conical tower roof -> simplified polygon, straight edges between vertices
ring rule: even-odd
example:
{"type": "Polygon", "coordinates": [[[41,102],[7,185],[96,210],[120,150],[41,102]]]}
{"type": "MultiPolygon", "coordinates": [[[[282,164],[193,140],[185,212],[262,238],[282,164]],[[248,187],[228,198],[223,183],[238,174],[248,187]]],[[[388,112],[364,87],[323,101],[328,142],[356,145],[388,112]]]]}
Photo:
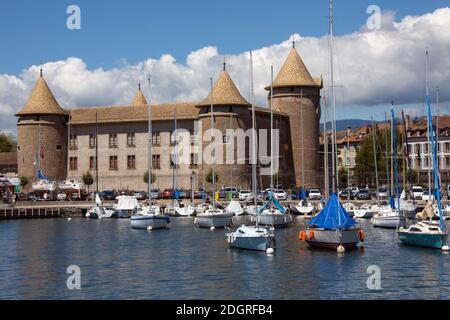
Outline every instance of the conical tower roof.
{"type": "Polygon", "coordinates": [[[139,83],[138,90],[136,93],[135,97],[134,97],[131,105],[134,106],[147,105],[147,102],[142,92],[139,83]]]}
{"type": "Polygon", "coordinates": [[[216,105],[239,105],[246,106],[250,105],[242,96],[228,73],[225,69],[220,75],[213,88],[207,98],[197,105],[199,107],[210,106],[211,104],[216,105]]]}
{"type": "Polygon", "coordinates": [[[46,82],[41,73],[41,74],[27,102],[23,108],[16,116],[31,115],[35,114],[58,115],[67,115],[67,112],[61,108],[48,86],[46,82]]]}
{"type": "MultiPolygon", "coordinates": [[[[293,47],[290,52],[287,58],[277,76],[274,81],[273,86],[274,88],[279,87],[290,87],[301,86],[320,87],[319,83],[313,79],[301,58],[296,49],[293,47]]],[[[270,87],[265,89],[270,89],[270,87]]]]}

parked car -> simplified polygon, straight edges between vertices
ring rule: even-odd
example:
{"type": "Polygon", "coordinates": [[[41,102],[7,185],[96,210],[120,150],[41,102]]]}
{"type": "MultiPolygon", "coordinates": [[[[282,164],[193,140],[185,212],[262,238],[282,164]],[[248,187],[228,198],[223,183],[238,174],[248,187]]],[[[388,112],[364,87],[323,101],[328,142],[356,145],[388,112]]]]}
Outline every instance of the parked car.
{"type": "Polygon", "coordinates": [[[57,198],[58,201],[65,201],[67,198],[67,194],[65,193],[58,193],[57,198]]]}
{"type": "Polygon", "coordinates": [[[165,199],[171,199],[172,197],[172,189],[165,189],[162,194],[162,198],[165,199]]]}
{"type": "Polygon", "coordinates": [[[287,196],[288,196],[286,191],[282,189],[268,188],[262,192],[263,198],[267,199],[268,198],[270,193],[273,193],[278,200],[287,200],[287,196]]]}
{"type": "Polygon", "coordinates": [[[28,194],[27,199],[27,200],[31,201],[35,201],[39,200],[39,198],[38,194],[37,194],[33,192],[32,192],[28,194]]]}
{"type": "Polygon", "coordinates": [[[219,194],[219,198],[223,199],[227,198],[228,194],[229,193],[231,192],[233,198],[237,198],[238,196],[239,191],[238,190],[236,187],[224,187],[220,189],[219,194]]]}
{"type": "Polygon", "coordinates": [[[253,192],[249,190],[241,190],[238,195],[238,199],[241,201],[246,201],[249,197],[253,196],[253,192]]]}
{"type": "Polygon", "coordinates": [[[383,187],[378,189],[378,198],[381,200],[388,200],[389,198],[389,190],[386,188],[383,187]]]}
{"type": "Polygon", "coordinates": [[[431,200],[432,201],[436,200],[435,199],[435,195],[433,190],[431,191],[427,189],[423,191],[422,196],[422,200],[427,201],[431,200]]]}
{"type": "Polygon", "coordinates": [[[371,199],[371,195],[368,189],[360,189],[357,195],[356,196],[357,199],[360,200],[369,200],[371,199]]]}
{"type": "Polygon", "coordinates": [[[358,193],[359,192],[359,188],[357,187],[349,187],[347,188],[346,188],[339,193],[339,197],[343,199],[347,199],[349,195],[351,199],[354,199],[358,193]]]}
{"type": "Polygon", "coordinates": [[[205,191],[201,188],[198,188],[194,190],[194,198],[197,199],[202,199],[207,196],[206,195],[205,191]]]}
{"type": "Polygon", "coordinates": [[[320,200],[322,197],[321,191],[318,189],[311,189],[308,194],[308,198],[311,200],[320,200]]]}
{"type": "Polygon", "coordinates": [[[150,199],[159,199],[161,197],[161,193],[160,189],[156,188],[155,189],[151,189],[150,192],[150,199]]]}
{"type": "Polygon", "coordinates": [[[116,191],[112,190],[105,190],[101,192],[101,198],[104,200],[115,200],[118,195],[116,191]]]}
{"type": "Polygon", "coordinates": [[[424,192],[422,187],[420,186],[413,186],[412,189],[411,194],[412,192],[412,198],[415,200],[422,200],[423,198],[424,192]]]}
{"type": "Polygon", "coordinates": [[[147,193],[143,191],[139,191],[141,192],[134,192],[132,196],[133,196],[138,200],[143,200],[147,199],[147,193]]]}
{"type": "Polygon", "coordinates": [[[179,198],[182,199],[187,199],[191,198],[191,191],[186,189],[180,189],[179,192],[179,198]]]}

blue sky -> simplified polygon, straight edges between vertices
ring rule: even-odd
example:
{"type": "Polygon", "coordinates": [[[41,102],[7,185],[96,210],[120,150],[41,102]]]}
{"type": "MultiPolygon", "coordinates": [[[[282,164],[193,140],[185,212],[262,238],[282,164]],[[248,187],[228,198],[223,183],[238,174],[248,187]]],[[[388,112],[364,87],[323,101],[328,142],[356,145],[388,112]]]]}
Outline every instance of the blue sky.
{"type": "MultiPolygon", "coordinates": [[[[217,79],[225,55],[228,63],[227,69],[244,97],[249,99],[248,50],[253,50],[255,78],[255,104],[267,106],[267,93],[264,89],[270,82],[270,64],[274,65],[276,74],[291,49],[290,37],[296,34],[298,39],[296,47],[313,77],[323,76],[326,85],[321,96],[327,96],[329,48],[326,36],[328,32],[328,1],[281,0],[276,2],[265,0],[254,1],[234,0],[221,1],[203,0],[190,1],[98,0],[26,0],[0,1],[0,131],[15,132],[16,120],[14,116],[25,104],[39,74],[39,66],[43,66],[46,80],[59,103],[64,108],[115,105],[127,105],[135,94],[137,82],[147,74],[152,73],[152,95],[144,85],[144,93],[149,101],[156,103],[203,100],[208,94],[210,77],[217,79]],[[67,7],[74,4],[81,8],[81,30],[70,30],[66,27],[67,7]]],[[[383,120],[392,99],[411,116],[424,114],[425,76],[425,47],[430,45],[430,86],[431,98],[434,108],[436,86],[440,87],[441,113],[450,114],[450,62],[450,2],[441,0],[335,0],[335,83],[342,87],[337,90],[337,119],[357,118],[383,120]],[[365,28],[368,17],[367,9],[369,5],[378,5],[382,11],[381,28],[374,30],[365,28]]]]}
{"type": "MultiPolygon", "coordinates": [[[[33,64],[38,64],[74,56],[81,58],[92,68],[102,67],[109,68],[119,65],[124,59],[130,63],[135,63],[149,57],[158,57],[165,53],[170,53],[182,64],[190,52],[208,45],[216,46],[225,54],[236,54],[252,48],[258,48],[280,42],[293,33],[298,33],[304,36],[323,36],[327,31],[328,0],[316,1],[283,0],[275,2],[264,0],[255,1],[231,0],[224,1],[198,0],[194,1],[94,0],[85,1],[43,0],[0,1],[0,37],[2,41],[2,49],[0,53],[0,73],[16,74],[33,64]],[[78,4],[82,11],[82,31],[69,31],[65,26],[67,16],[66,9],[69,4],[78,4]]],[[[379,5],[382,10],[393,10],[397,12],[397,19],[407,15],[420,15],[448,5],[448,1],[435,0],[431,1],[415,0],[386,1],[347,0],[336,2],[335,14],[337,35],[347,34],[358,30],[367,20],[366,8],[371,4],[379,5]]]]}

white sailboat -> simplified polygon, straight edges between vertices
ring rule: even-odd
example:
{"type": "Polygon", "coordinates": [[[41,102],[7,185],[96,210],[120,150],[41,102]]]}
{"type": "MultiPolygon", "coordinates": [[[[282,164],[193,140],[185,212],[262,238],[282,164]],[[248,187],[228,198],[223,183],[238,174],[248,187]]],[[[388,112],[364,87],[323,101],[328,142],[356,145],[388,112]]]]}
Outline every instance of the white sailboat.
{"type": "MultiPolygon", "coordinates": [[[[152,126],[151,107],[149,103],[147,108],[148,112],[148,206],[144,206],[139,212],[131,216],[130,220],[131,228],[136,229],[143,229],[148,230],[161,229],[166,228],[170,221],[170,216],[161,214],[159,206],[155,203],[152,203],[151,192],[153,184],[152,165],[152,126]]],[[[148,79],[149,90],[151,90],[151,81],[149,76],[148,79]]]]}
{"type": "Polygon", "coordinates": [[[42,194],[46,197],[50,193],[56,191],[57,187],[57,183],[49,178],[45,177],[42,172],[41,163],[42,165],[42,159],[44,159],[44,155],[41,143],[41,135],[40,122],[38,128],[38,153],[35,157],[35,166],[37,170],[36,173],[36,178],[37,180],[32,183],[32,188],[34,192],[42,194]]]}
{"type": "MultiPolygon", "coordinates": [[[[197,214],[194,223],[200,228],[209,228],[214,231],[217,228],[222,228],[232,225],[232,220],[234,213],[223,210],[216,207],[215,194],[216,193],[215,186],[216,177],[215,174],[215,151],[213,151],[212,158],[212,183],[213,195],[212,208],[205,209],[203,213],[197,214]]],[[[215,126],[214,113],[214,106],[211,99],[210,111],[211,113],[210,120],[211,118],[211,127],[213,131],[215,126]]],[[[213,91],[212,77],[210,80],[211,94],[213,91]]],[[[224,73],[225,71],[225,63],[224,65],[224,73]]]]}
{"type": "MultiPolygon", "coordinates": [[[[234,231],[230,229],[225,233],[227,241],[230,247],[234,248],[250,250],[263,251],[269,254],[273,253],[275,248],[275,236],[273,230],[259,226],[257,219],[255,226],[241,226],[234,231]]],[[[252,142],[252,180],[254,208],[256,213],[258,209],[258,201],[256,183],[256,144],[252,142]]],[[[250,80],[251,88],[252,122],[252,141],[256,141],[256,124],[255,107],[253,103],[253,71],[252,54],[250,51],[250,80]]]]}
{"type": "Polygon", "coordinates": [[[269,200],[260,208],[256,212],[254,218],[259,225],[275,227],[285,227],[289,225],[293,222],[292,216],[287,212],[286,208],[282,206],[280,202],[279,203],[276,196],[273,192],[274,188],[273,178],[274,148],[273,123],[273,110],[272,106],[273,88],[273,66],[271,69],[271,84],[270,91],[271,97],[269,106],[270,110],[271,141],[271,166],[270,185],[269,200]]]}
{"type": "Polygon", "coordinates": [[[395,120],[393,107],[392,105],[391,114],[391,181],[391,194],[390,207],[385,207],[375,214],[372,219],[372,223],[374,227],[378,227],[396,229],[402,227],[406,225],[406,217],[401,211],[401,205],[399,191],[398,187],[397,156],[396,139],[395,137],[396,133],[395,120]],[[395,177],[395,181],[397,201],[397,208],[393,196],[394,192],[393,188],[394,184],[393,178],[395,177]]]}
{"type": "Polygon", "coordinates": [[[115,210],[105,208],[102,202],[98,193],[96,193],[95,200],[95,206],[88,210],[85,217],[87,218],[94,219],[101,219],[112,218],[115,213],[115,210]]]}

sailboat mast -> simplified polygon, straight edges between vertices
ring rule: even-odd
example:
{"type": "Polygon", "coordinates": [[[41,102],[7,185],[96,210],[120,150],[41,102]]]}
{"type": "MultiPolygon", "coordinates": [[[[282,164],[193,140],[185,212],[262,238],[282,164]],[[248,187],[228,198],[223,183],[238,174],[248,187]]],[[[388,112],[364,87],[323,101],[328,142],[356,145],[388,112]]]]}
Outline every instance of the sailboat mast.
{"type": "MultiPolygon", "coordinates": [[[[436,126],[436,147],[438,152],[440,150],[439,143],[439,135],[440,137],[439,130],[439,120],[440,116],[439,93],[439,86],[437,86],[436,91],[436,103],[437,107],[436,126]]],[[[439,185],[441,185],[441,176],[440,171],[441,167],[439,165],[439,160],[437,163],[437,170],[439,177],[439,185]]]]}
{"type": "Polygon", "coordinates": [[[273,108],[272,104],[273,98],[273,64],[271,67],[271,77],[270,98],[269,102],[270,114],[270,129],[271,127],[270,138],[271,144],[270,148],[271,156],[270,177],[270,185],[271,191],[273,188],[273,165],[274,157],[273,159],[274,150],[273,129],[273,108]]]}
{"type": "Polygon", "coordinates": [[[325,195],[325,199],[328,200],[329,196],[329,183],[328,156],[328,143],[327,122],[327,101],[325,96],[324,99],[324,123],[323,127],[324,137],[324,175],[325,195]]]}
{"type": "MultiPolygon", "coordinates": [[[[215,192],[216,194],[215,187],[215,147],[213,148],[212,159],[212,179],[213,199],[213,207],[215,210],[215,192]]],[[[211,125],[212,133],[214,130],[214,107],[212,101],[210,106],[211,110],[211,125]]],[[[212,93],[213,87],[213,82],[211,77],[210,80],[210,87],[212,93]]],[[[216,141],[213,142],[216,143],[216,141]]]]}
{"type": "Polygon", "coordinates": [[[379,189],[378,170],[377,158],[376,149],[376,137],[375,126],[374,121],[372,116],[372,130],[373,146],[374,164],[375,173],[376,187],[376,192],[377,200],[379,200],[379,189]]]}
{"type": "Polygon", "coordinates": [[[400,213],[400,197],[399,193],[398,176],[398,167],[397,158],[396,137],[396,128],[395,124],[394,107],[392,106],[391,112],[392,120],[392,124],[391,122],[392,130],[391,128],[392,134],[392,142],[393,156],[394,164],[395,184],[395,191],[397,199],[397,208],[400,213]]]}
{"type": "Polygon", "coordinates": [[[96,125],[95,134],[95,162],[96,180],[96,193],[100,192],[99,191],[99,181],[98,162],[98,114],[96,111],[96,116],[95,120],[96,125]]]}
{"type": "MultiPolygon", "coordinates": [[[[430,197],[432,193],[431,188],[431,160],[430,162],[431,154],[430,126],[430,124],[431,123],[427,122],[427,154],[426,154],[428,161],[427,160],[428,172],[428,193],[430,197]]],[[[427,101],[428,103],[429,93],[429,84],[428,65],[429,53],[429,49],[427,46],[426,53],[425,73],[426,79],[426,93],[427,101]]]]}
{"type": "Polygon", "coordinates": [[[301,176],[302,174],[302,187],[304,191],[305,189],[304,170],[304,133],[303,128],[304,130],[303,117],[303,103],[302,105],[303,99],[303,88],[301,88],[300,108],[301,126],[301,155],[302,171],[301,176]]]}
{"type": "MultiPolygon", "coordinates": [[[[393,138],[394,133],[393,131],[394,125],[393,120],[394,122],[394,118],[392,116],[391,123],[391,137],[390,152],[390,156],[391,168],[390,166],[391,174],[391,196],[395,195],[394,194],[394,156],[393,158],[394,150],[394,136],[393,138]]],[[[391,102],[391,105],[393,111],[393,102],[391,102]]]]}
{"type": "MultiPolygon", "coordinates": [[[[256,174],[256,134],[255,107],[253,103],[254,90],[253,85],[253,64],[252,51],[250,51],[250,99],[252,115],[252,141],[251,145],[252,149],[252,184],[254,196],[255,213],[257,213],[257,188],[256,183],[257,185],[256,174]]],[[[255,220],[258,222],[258,219],[255,220]]]]}
{"type": "Polygon", "coordinates": [[[332,123],[332,192],[336,194],[336,189],[337,179],[336,175],[337,171],[336,162],[335,145],[336,139],[335,130],[336,108],[336,102],[334,89],[334,77],[333,54],[333,0],[330,0],[330,8],[329,27],[330,37],[329,41],[330,53],[330,76],[331,94],[333,110],[332,123]]]}
{"type": "Polygon", "coordinates": [[[66,178],[68,178],[70,169],[70,163],[69,165],[70,156],[69,158],[70,148],[71,130],[71,116],[69,112],[68,130],[67,149],[67,164],[66,162],[67,169],[66,178]]]}
{"type": "Polygon", "coordinates": [[[149,91],[149,99],[147,111],[148,111],[148,197],[149,207],[151,204],[151,192],[153,185],[153,177],[152,173],[153,169],[152,156],[152,122],[151,105],[150,107],[151,99],[151,77],[149,74],[147,80],[148,81],[149,91]]]}
{"type": "Polygon", "coordinates": [[[176,107],[174,110],[174,134],[173,132],[174,138],[174,151],[172,161],[173,166],[172,169],[172,204],[173,206],[176,195],[176,192],[175,187],[176,183],[175,179],[176,173],[176,167],[177,163],[176,156],[177,158],[176,149],[177,141],[176,132],[177,128],[176,115],[176,107]]]}
{"type": "Polygon", "coordinates": [[[388,147],[389,149],[388,138],[388,124],[387,115],[385,111],[385,153],[386,171],[386,183],[390,193],[391,191],[390,187],[389,170],[389,154],[388,147]]]}

